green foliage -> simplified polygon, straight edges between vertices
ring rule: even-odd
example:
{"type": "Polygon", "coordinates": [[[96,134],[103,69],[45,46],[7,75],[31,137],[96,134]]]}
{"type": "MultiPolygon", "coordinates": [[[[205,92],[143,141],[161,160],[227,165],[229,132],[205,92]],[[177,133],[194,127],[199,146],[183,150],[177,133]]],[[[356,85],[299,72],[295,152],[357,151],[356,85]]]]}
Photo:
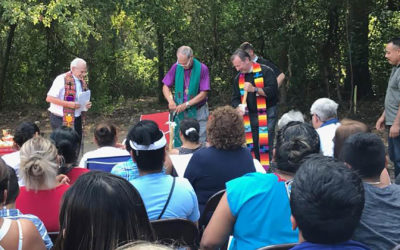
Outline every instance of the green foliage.
{"type": "Polygon", "coordinates": [[[176,49],[183,44],[193,47],[195,55],[209,67],[211,83],[210,101],[215,104],[228,104],[230,99],[232,79],[236,73],[231,66],[230,55],[242,42],[249,41],[256,47],[256,53],[272,60],[288,76],[285,88],[288,106],[302,107],[305,111],[316,97],[327,96],[337,99],[348,96],[350,91],[345,84],[350,75],[350,65],[367,60],[374,94],[380,96],[384,94],[390,67],[383,57],[384,43],[400,31],[400,14],[387,8],[387,0],[369,1],[364,13],[356,13],[360,1],[338,0],[311,0],[305,1],[283,0],[205,0],[201,1],[187,0],[119,0],[115,1],[97,0],[1,0],[0,5],[0,70],[7,69],[4,83],[0,78],[0,98],[4,95],[3,105],[15,105],[21,102],[46,107],[45,96],[52,82],[57,75],[68,70],[70,61],[76,56],[88,60],[90,85],[93,93],[94,111],[109,111],[130,98],[160,95],[159,84],[164,74],[176,60],[176,49]],[[363,18],[369,20],[369,27],[359,27],[356,21],[363,18]],[[13,35],[9,52],[9,59],[5,56],[10,35],[13,35]],[[357,37],[359,29],[367,31],[368,37],[357,37]],[[368,47],[368,53],[359,52],[368,47]],[[14,35],[11,27],[16,27],[14,35]]]}

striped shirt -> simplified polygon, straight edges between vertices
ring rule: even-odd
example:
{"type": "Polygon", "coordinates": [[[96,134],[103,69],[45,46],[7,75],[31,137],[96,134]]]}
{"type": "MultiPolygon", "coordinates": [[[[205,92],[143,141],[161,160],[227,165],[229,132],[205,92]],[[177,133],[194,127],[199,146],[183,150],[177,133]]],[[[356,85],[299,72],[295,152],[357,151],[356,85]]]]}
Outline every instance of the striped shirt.
{"type": "Polygon", "coordinates": [[[43,223],[37,216],[29,214],[23,214],[18,210],[20,209],[1,209],[0,212],[0,217],[7,218],[15,220],[22,219],[26,219],[32,221],[38,230],[43,240],[46,247],[46,249],[50,249],[54,246],[51,240],[43,223]]]}

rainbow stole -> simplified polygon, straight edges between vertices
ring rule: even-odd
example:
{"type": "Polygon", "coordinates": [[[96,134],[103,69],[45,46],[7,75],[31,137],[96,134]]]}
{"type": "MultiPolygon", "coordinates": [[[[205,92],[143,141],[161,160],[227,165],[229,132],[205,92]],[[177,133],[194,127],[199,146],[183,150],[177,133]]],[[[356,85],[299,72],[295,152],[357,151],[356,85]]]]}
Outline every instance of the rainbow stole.
{"type": "MultiPolygon", "coordinates": [[[[259,148],[260,162],[264,169],[268,171],[269,165],[269,155],[268,132],[268,126],[266,98],[265,96],[256,96],[258,117],[259,129],[259,148]]],[[[255,147],[253,141],[253,136],[251,131],[250,118],[247,112],[243,116],[245,131],[246,142],[247,146],[251,151],[253,158],[255,158],[254,151],[255,147]]],[[[253,63],[254,84],[258,88],[264,88],[264,81],[262,72],[260,64],[256,63],[253,63]]],[[[241,73],[239,77],[239,87],[241,96],[241,100],[243,101],[244,89],[245,78],[245,74],[241,73]]]]}
{"type": "MultiPolygon", "coordinates": [[[[64,78],[64,87],[65,91],[64,98],[65,101],[74,101],[75,103],[76,91],[76,85],[73,77],[71,72],[67,72],[64,78]]],[[[64,126],[73,127],[74,125],[75,113],[75,109],[66,107],[63,107],[63,124],[64,126]]]]}

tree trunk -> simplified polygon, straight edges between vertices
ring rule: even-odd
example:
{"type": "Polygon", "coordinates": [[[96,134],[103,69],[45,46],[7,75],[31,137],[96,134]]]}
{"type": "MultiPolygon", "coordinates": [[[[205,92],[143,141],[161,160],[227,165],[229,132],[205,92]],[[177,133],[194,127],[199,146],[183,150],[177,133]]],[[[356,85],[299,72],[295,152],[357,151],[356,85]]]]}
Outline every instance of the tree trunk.
{"type": "MultiPolygon", "coordinates": [[[[156,31],[157,39],[158,60],[158,89],[157,94],[158,92],[158,98],[160,103],[165,102],[165,101],[164,97],[162,93],[162,89],[163,85],[162,80],[164,76],[164,67],[165,63],[164,54],[164,37],[161,31],[157,27],[156,31]]],[[[156,26],[159,27],[158,25],[156,26]]]]}
{"type": "Polygon", "coordinates": [[[16,26],[16,24],[12,24],[14,25],[10,25],[10,26],[7,39],[6,49],[1,59],[2,63],[1,64],[0,83],[0,110],[2,109],[4,102],[4,93],[6,82],[6,76],[11,50],[13,40],[15,32],[16,26]]]}
{"type": "Polygon", "coordinates": [[[349,45],[351,61],[348,62],[346,67],[347,75],[345,83],[346,85],[346,89],[348,93],[352,91],[351,86],[351,73],[352,71],[354,84],[358,86],[358,93],[361,98],[372,94],[372,89],[369,69],[368,65],[369,53],[368,45],[369,47],[368,34],[369,16],[371,1],[369,0],[354,0],[352,1],[348,1],[349,7],[349,21],[348,25],[349,29],[349,45]]]}
{"type": "Polygon", "coordinates": [[[335,82],[335,75],[332,69],[331,65],[335,55],[339,53],[338,40],[339,42],[338,31],[338,25],[339,21],[338,10],[338,3],[334,2],[331,2],[327,15],[327,20],[329,20],[329,25],[326,39],[322,45],[320,53],[321,55],[320,69],[321,73],[322,81],[324,83],[326,92],[325,95],[331,98],[331,94],[330,91],[332,83],[335,82]]]}

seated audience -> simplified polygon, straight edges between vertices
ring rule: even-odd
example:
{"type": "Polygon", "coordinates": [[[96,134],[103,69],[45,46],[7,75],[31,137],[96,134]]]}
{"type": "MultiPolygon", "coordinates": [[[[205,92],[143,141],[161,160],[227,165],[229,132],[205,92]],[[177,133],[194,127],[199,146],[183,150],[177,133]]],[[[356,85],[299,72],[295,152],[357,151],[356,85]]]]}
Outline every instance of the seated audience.
{"type": "MultiPolygon", "coordinates": [[[[10,167],[6,165],[4,161],[0,158],[0,200],[3,205],[3,209],[0,212],[0,249],[17,249],[21,250],[34,249],[46,249],[46,248],[39,232],[33,221],[38,221],[37,217],[28,215],[22,215],[13,205],[16,197],[18,194],[18,182],[14,170],[10,167]],[[9,175],[13,173],[13,177],[9,175]]],[[[50,240],[47,249],[51,248],[52,244],[50,240]]],[[[46,228],[43,228],[40,233],[46,232],[46,228]]],[[[46,235],[48,240],[49,240],[47,234],[46,235]]]]}
{"type": "Polygon", "coordinates": [[[0,217],[6,218],[14,220],[22,219],[26,219],[32,221],[39,232],[42,238],[47,249],[51,249],[53,246],[52,242],[43,223],[37,216],[29,214],[22,214],[19,210],[15,208],[15,201],[19,194],[18,180],[14,169],[8,166],[0,159],[0,175],[6,173],[1,169],[6,168],[8,172],[6,177],[2,180],[8,183],[7,187],[0,186],[0,193],[4,194],[6,192],[1,202],[3,205],[3,209],[0,210],[0,217]]]}
{"type": "Polygon", "coordinates": [[[294,110],[290,110],[290,111],[282,115],[278,122],[278,129],[280,129],[287,124],[292,121],[295,121],[304,122],[304,118],[303,114],[299,111],[294,110]]]}
{"type": "Polygon", "coordinates": [[[116,147],[118,138],[117,137],[117,130],[115,125],[107,123],[101,123],[96,126],[94,133],[94,139],[99,148],[95,150],[87,152],[83,155],[78,167],[87,168],[87,159],[93,158],[119,156],[129,155],[127,151],[120,148],[116,147]]]}
{"type": "MultiPolygon", "coordinates": [[[[342,149],[344,143],[347,138],[354,134],[361,132],[370,132],[370,130],[367,125],[361,122],[354,120],[348,119],[344,119],[340,121],[341,125],[336,129],[334,140],[334,156],[335,158],[339,158],[340,153],[342,149]]],[[[381,176],[381,182],[387,184],[387,185],[391,184],[391,182],[389,174],[386,168],[382,171],[381,176]]]]}
{"type": "Polygon", "coordinates": [[[342,149],[344,143],[347,138],[352,135],[361,132],[370,132],[370,130],[367,125],[359,121],[348,119],[342,119],[340,123],[341,125],[336,129],[334,139],[333,138],[334,144],[334,156],[335,158],[339,158],[340,153],[342,149]]]}
{"type": "Polygon", "coordinates": [[[395,184],[388,185],[380,181],[380,175],[385,167],[386,159],[385,147],[381,139],[377,135],[370,133],[359,133],[349,137],[344,144],[339,158],[344,161],[354,170],[359,174],[363,181],[365,192],[365,203],[360,222],[354,234],[353,239],[362,242],[372,249],[391,249],[400,243],[400,186],[395,184]]]}
{"type": "Polygon", "coordinates": [[[77,167],[77,160],[79,155],[80,145],[80,138],[78,134],[75,130],[67,126],[63,126],[53,131],[50,137],[57,149],[59,157],[62,159],[60,168],[58,170],[58,174],[62,174],[66,175],[69,179],[69,184],[73,184],[79,176],[89,171],[89,170],[85,168],[81,168],[77,167]]]}
{"type": "Polygon", "coordinates": [[[360,220],[364,204],[364,191],[362,182],[358,175],[344,164],[329,157],[318,155],[314,155],[302,164],[300,168],[297,172],[291,185],[290,204],[292,215],[291,219],[294,228],[299,227],[299,240],[300,244],[292,248],[293,250],[308,249],[333,249],[366,250],[370,248],[358,242],[350,240],[360,220]]]}
{"type": "Polygon", "coordinates": [[[290,219],[291,212],[289,202],[289,191],[288,186],[299,167],[304,157],[314,153],[319,153],[320,145],[318,134],[311,125],[299,122],[290,122],[277,132],[277,139],[273,153],[274,157],[272,166],[275,173],[267,174],[251,173],[226,183],[226,192],[223,196],[206,229],[201,240],[201,247],[205,249],[217,249],[228,239],[229,235],[233,234],[231,249],[256,249],[268,245],[298,242],[298,230],[293,231],[290,219]]]}
{"type": "Polygon", "coordinates": [[[71,249],[93,250],[102,249],[113,249],[128,242],[140,240],[149,241],[154,240],[153,232],[142,200],[136,189],[128,182],[124,179],[106,172],[96,171],[92,171],[79,177],[74,185],[66,192],[62,202],[60,214],[60,229],[55,248],[56,250],[71,249]]]}
{"type": "Polygon", "coordinates": [[[201,143],[199,141],[199,133],[200,127],[199,123],[196,119],[192,118],[184,118],[180,123],[180,130],[179,135],[182,142],[182,146],[177,148],[175,148],[169,151],[169,154],[189,154],[193,153],[202,147],[201,143]]]}
{"type": "Polygon", "coordinates": [[[19,124],[15,130],[13,141],[14,139],[14,143],[13,147],[18,150],[17,151],[9,154],[4,155],[1,157],[6,163],[8,165],[15,169],[18,179],[20,182],[20,184],[24,184],[20,181],[21,179],[19,173],[20,157],[20,153],[19,151],[23,144],[28,140],[35,136],[36,136],[40,135],[40,131],[37,125],[31,122],[21,122],[23,123],[19,124]]]}
{"type": "Polygon", "coordinates": [[[333,139],[335,135],[335,131],[340,124],[337,118],[337,112],[338,104],[332,100],[328,98],[320,98],[315,101],[312,105],[310,110],[312,117],[312,125],[317,131],[319,135],[321,143],[321,151],[323,155],[328,156],[333,156],[333,150],[334,146],[333,139]]]}
{"type": "Polygon", "coordinates": [[[214,194],[221,190],[225,189],[225,183],[230,180],[234,179],[250,172],[255,172],[254,162],[250,152],[245,146],[245,135],[242,116],[233,108],[229,106],[224,106],[216,109],[211,113],[207,125],[207,139],[210,147],[203,148],[195,152],[189,162],[183,177],[188,179],[192,185],[198,198],[200,210],[202,212],[207,200],[214,194]]]}
{"type": "Polygon", "coordinates": [[[61,183],[57,178],[57,171],[59,167],[59,161],[56,148],[49,140],[42,137],[35,137],[25,142],[20,151],[21,158],[20,171],[21,176],[26,186],[20,188],[20,194],[16,201],[16,206],[23,214],[33,214],[39,217],[43,222],[49,232],[58,231],[59,227],[58,217],[61,198],[65,191],[68,189],[69,185],[61,183]]]}
{"type": "Polygon", "coordinates": [[[143,200],[150,220],[155,220],[165,218],[179,218],[188,219],[195,222],[199,219],[199,212],[197,199],[193,189],[188,180],[178,177],[173,177],[163,172],[163,164],[166,152],[165,153],[166,140],[164,135],[155,122],[147,120],[142,120],[129,131],[126,143],[127,148],[138,167],[140,176],[131,182],[139,192],[143,200]]]}

